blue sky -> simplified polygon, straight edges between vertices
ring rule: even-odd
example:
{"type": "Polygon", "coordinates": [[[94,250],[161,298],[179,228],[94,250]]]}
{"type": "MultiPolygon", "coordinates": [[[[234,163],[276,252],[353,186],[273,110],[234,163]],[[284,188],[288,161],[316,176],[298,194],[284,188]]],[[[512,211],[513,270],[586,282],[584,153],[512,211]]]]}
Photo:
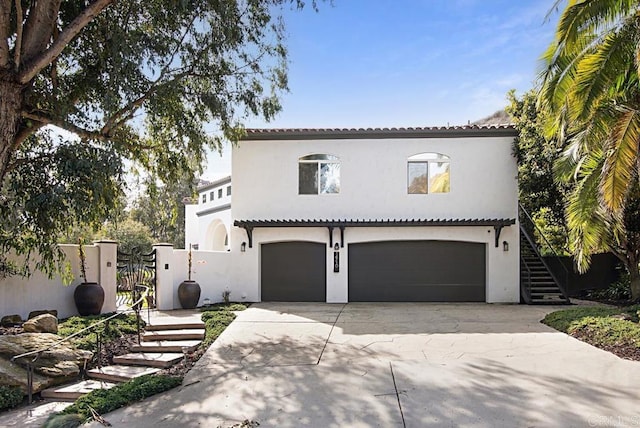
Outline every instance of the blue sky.
{"type": "MultiPolygon", "coordinates": [[[[322,2],[318,13],[311,10],[284,12],[288,35],[290,92],[282,96],[283,111],[270,124],[256,118],[246,121],[246,127],[350,127],[397,127],[459,125],[485,117],[506,106],[506,92],[512,88],[521,93],[532,87],[539,69],[539,58],[552,39],[558,14],[545,18],[555,0],[334,0],[334,6],[322,2]]],[[[226,147],[222,156],[211,154],[204,178],[216,178],[229,172],[229,151],[226,147]]]]}

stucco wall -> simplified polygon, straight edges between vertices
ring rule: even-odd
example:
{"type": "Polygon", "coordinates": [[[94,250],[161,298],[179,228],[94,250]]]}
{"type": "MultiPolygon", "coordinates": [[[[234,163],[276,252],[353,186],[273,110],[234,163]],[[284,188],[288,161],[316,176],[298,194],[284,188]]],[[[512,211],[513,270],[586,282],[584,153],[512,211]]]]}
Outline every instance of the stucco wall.
{"type": "MultiPolygon", "coordinates": [[[[30,311],[41,310],[58,310],[58,318],[65,318],[78,314],[73,298],[74,289],[81,281],[79,265],[78,246],[61,244],[61,248],[70,262],[74,279],[71,284],[65,286],[60,277],[49,278],[41,272],[37,271],[29,278],[11,277],[0,280],[0,316],[17,314],[26,319],[30,311]]],[[[97,245],[85,245],[84,249],[86,254],[87,280],[91,282],[98,282],[100,272],[99,263],[100,251],[97,245]]]]}
{"type": "MultiPolygon", "coordinates": [[[[233,151],[233,219],[239,219],[473,219],[517,218],[517,168],[512,153],[513,137],[465,138],[337,140],[243,141],[233,151]],[[410,156],[426,152],[442,153],[450,157],[451,193],[420,195],[407,193],[407,160],[410,156]],[[298,158],[313,153],[337,155],[341,162],[341,188],[339,194],[298,195],[298,158]]],[[[341,249],[341,268],[339,273],[332,272],[333,249],[329,248],[328,230],[324,228],[256,228],[253,233],[253,247],[240,252],[240,243],[248,241],[245,231],[236,227],[232,228],[231,238],[232,252],[231,285],[234,292],[247,295],[247,300],[260,301],[260,245],[264,243],[295,240],[327,243],[327,302],[347,302],[348,284],[348,244],[359,242],[394,240],[450,240],[486,243],[487,260],[487,302],[519,302],[518,225],[502,229],[499,248],[494,247],[495,233],[492,227],[429,227],[347,228],[345,232],[345,248],[341,249]],[[502,241],[509,242],[509,251],[503,251],[502,241]]],[[[334,231],[334,241],[339,239],[339,231],[334,231]]]]}
{"type": "MultiPolygon", "coordinates": [[[[209,298],[212,303],[222,301],[222,294],[225,289],[232,291],[231,299],[235,301],[243,301],[242,296],[230,287],[230,253],[225,251],[220,252],[212,251],[192,251],[192,279],[199,283],[201,290],[201,295],[199,304],[200,306],[205,298],[209,298]]],[[[188,250],[173,250],[172,274],[173,282],[173,308],[181,308],[177,294],[180,283],[188,278],[188,250]]]]}

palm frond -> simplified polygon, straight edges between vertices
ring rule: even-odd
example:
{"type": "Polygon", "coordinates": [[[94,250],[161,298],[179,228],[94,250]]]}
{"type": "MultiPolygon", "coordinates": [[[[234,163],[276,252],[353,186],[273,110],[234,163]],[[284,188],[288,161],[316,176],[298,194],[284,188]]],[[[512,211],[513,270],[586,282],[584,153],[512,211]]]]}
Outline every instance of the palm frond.
{"type": "Polygon", "coordinates": [[[620,114],[605,145],[606,157],[603,168],[600,189],[601,202],[605,207],[613,212],[620,212],[624,207],[625,199],[636,172],[639,153],[640,129],[640,112],[634,109],[619,107],[620,114]]]}

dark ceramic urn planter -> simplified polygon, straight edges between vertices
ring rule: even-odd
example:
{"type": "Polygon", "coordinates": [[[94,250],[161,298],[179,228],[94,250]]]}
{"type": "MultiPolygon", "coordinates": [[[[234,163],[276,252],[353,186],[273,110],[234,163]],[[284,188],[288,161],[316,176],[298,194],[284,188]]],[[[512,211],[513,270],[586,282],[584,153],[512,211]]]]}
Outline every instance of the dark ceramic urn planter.
{"type": "Polygon", "coordinates": [[[104,290],[98,283],[90,282],[82,283],[77,286],[74,292],[74,299],[77,310],[81,316],[96,315],[100,315],[105,296],[104,290]]]}
{"type": "Polygon", "coordinates": [[[178,295],[180,303],[182,308],[187,309],[192,309],[196,308],[200,298],[201,290],[200,286],[196,281],[190,280],[184,280],[179,286],[178,291],[178,295]]]}

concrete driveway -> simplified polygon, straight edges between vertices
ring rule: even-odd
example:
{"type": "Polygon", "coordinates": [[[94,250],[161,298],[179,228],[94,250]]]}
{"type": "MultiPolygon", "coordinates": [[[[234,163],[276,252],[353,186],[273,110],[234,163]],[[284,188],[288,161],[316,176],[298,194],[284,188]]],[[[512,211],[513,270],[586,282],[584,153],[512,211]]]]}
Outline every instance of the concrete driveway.
{"type": "Polygon", "coordinates": [[[539,320],[555,308],[511,305],[401,303],[391,304],[273,304],[261,303],[242,312],[187,376],[182,387],[105,416],[116,427],[204,427],[231,426],[252,419],[265,427],[575,427],[599,426],[640,427],[640,363],[621,359],[540,324],[539,320]]]}

